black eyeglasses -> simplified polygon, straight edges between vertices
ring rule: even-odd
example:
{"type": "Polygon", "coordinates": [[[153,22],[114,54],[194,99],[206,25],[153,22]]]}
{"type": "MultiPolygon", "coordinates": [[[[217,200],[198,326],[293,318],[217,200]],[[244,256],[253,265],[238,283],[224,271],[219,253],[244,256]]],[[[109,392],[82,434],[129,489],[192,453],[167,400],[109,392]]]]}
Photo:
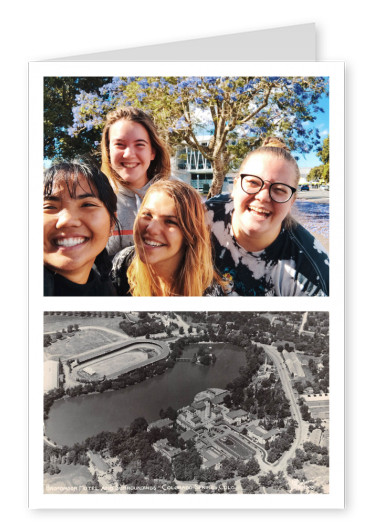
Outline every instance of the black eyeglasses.
{"type": "MultiPolygon", "coordinates": [[[[269,190],[269,195],[272,200],[278,203],[284,203],[290,200],[292,196],[296,191],[297,189],[286,184],[278,182],[273,182],[275,183],[270,183],[269,190]]],[[[261,178],[257,176],[244,174],[240,174],[241,182],[241,187],[244,192],[250,195],[257,194],[264,187],[265,183],[271,181],[265,181],[261,178]]]]}

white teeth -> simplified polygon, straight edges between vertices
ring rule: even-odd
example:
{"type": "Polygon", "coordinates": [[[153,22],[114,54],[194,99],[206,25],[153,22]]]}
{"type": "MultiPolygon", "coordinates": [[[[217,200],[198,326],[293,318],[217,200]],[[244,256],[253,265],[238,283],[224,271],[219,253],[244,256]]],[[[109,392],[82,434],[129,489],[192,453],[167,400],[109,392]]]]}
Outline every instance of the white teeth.
{"type": "Polygon", "coordinates": [[[270,213],[271,212],[258,208],[254,207],[250,207],[251,212],[252,211],[256,211],[254,212],[262,214],[266,215],[269,215],[270,213]]]}
{"type": "Polygon", "coordinates": [[[85,241],[85,238],[66,238],[62,239],[57,239],[56,242],[58,246],[65,247],[70,247],[81,244],[82,243],[85,241]]]}
{"type": "Polygon", "coordinates": [[[164,244],[153,241],[147,240],[145,238],[144,242],[148,245],[155,247],[160,247],[164,245],[164,244]]]}
{"type": "Polygon", "coordinates": [[[123,163],[123,167],[133,169],[131,168],[135,168],[137,165],[137,163],[123,163]]]}

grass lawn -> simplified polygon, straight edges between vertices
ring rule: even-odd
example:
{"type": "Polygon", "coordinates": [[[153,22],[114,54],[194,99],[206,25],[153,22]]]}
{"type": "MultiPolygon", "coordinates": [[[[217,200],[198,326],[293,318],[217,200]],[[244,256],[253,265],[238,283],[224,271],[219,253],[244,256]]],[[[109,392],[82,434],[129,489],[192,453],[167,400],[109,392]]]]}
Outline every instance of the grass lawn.
{"type": "MultiPolygon", "coordinates": [[[[121,337],[112,333],[99,330],[88,329],[78,331],[71,337],[66,337],[64,341],[58,340],[44,349],[49,359],[54,359],[60,357],[65,360],[75,355],[91,349],[110,344],[110,343],[121,340],[121,337]]],[[[124,333],[124,341],[128,340],[127,337],[124,333]]]]}

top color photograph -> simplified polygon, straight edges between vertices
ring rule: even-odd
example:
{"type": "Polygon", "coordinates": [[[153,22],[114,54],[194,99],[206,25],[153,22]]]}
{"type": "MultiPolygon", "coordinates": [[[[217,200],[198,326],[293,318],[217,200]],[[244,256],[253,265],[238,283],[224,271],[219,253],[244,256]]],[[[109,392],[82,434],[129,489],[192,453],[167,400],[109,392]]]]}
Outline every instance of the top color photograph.
{"type": "Polygon", "coordinates": [[[329,296],[329,77],[161,77],[44,77],[44,149],[43,222],[44,296],[50,296],[324,296],[329,296]]]}

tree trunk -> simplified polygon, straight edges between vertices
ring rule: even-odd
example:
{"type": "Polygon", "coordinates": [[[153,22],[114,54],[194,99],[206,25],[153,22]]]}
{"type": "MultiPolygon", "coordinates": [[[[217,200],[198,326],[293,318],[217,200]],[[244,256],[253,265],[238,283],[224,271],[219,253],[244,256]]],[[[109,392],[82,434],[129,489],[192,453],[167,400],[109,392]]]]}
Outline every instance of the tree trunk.
{"type": "Polygon", "coordinates": [[[213,178],[211,187],[207,196],[208,199],[221,193],[225,177],[229,167],[229,156],[227,152],[220,152],[214,159],[212,163],[213,171],[213,178]]]}

